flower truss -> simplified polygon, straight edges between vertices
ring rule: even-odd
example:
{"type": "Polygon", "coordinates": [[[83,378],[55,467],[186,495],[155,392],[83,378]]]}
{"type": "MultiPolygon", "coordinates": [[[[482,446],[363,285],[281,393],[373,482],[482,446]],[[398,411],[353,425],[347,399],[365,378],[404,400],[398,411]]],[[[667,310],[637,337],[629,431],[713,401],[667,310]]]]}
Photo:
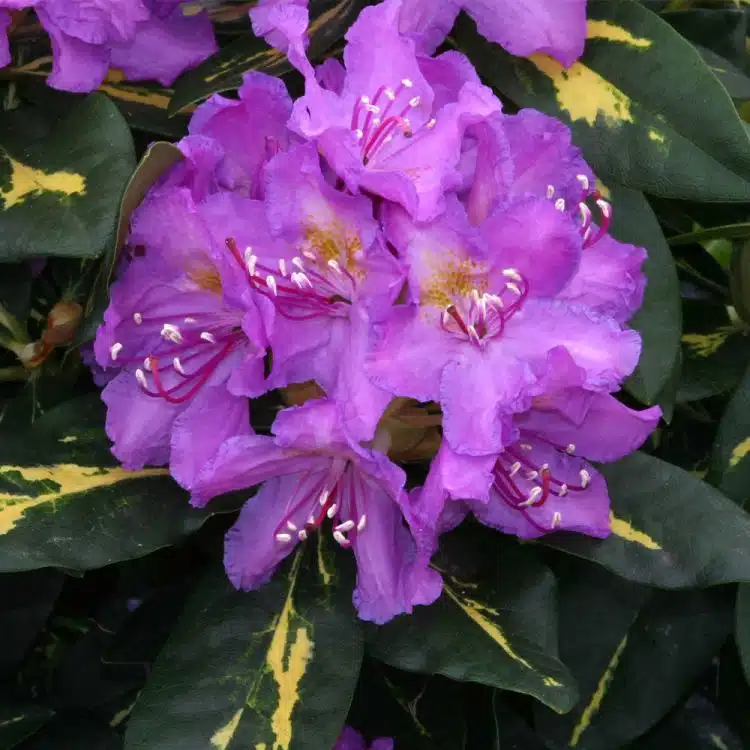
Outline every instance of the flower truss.
{"type": "Polygon", "coordinates": [[[295,546],[324,531],[355,557],[359,571],[353,601],[361,617],[380,624],[438,598],[443,582],[429,564],[441,534],[471,513],[483,524],[524,539],[564,530],[603,538],[611,531],[607,486],[594,464],[620,458],[641,445],[661,418],[659,408],[634,412],[614,397],[639,360],[640,336],[626,324],[643,300],[645,250],[616,241],[609,233],[612,211],[564,124],[532,110],[508,115],[462,54],[432,52],[461,7],[474,16],[481,31],[513,52],[543,51],[571,63],[582,42],[566,28],[583,29],[583,2],[507,2],[508,28],[487,11],[489,3],[447,0],[432,14],[422,0],[389,0],[366,9],[348,32],[343,59],[314,68],[305,55],[307,11],[304,2],[259,3],[251,13],[257,32],[284,51],[306,80],[304,94],[294,102],[278,79],[247,73],[236,100],[215,96],[195,111],[188,136],[179,144],[185,158],[155,185],[132,218],[128,246],[95,347],[96,363],[106,377],[107,428],[116,457],[128,468],[165,463],[199,507],[227,491],[259,486],[226,536],[225,565],[232,583],[245,590],[261,587],[295,546]],[[406,490],[403,433],[428,432],[430,469],[422,487],[406,490]],[[273,391],[285,406],[262,435],[251,428],[252,400],[273,391]]]}

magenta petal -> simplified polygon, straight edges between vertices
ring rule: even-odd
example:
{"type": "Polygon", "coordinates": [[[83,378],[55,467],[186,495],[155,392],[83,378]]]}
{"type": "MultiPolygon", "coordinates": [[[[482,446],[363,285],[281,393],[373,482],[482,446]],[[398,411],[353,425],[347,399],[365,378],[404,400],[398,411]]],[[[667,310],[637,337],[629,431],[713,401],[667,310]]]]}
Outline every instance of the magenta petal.
{"type": "Polygon", "coordinates": [[[334,750],[369,750],[362,735],[351,727],[346,726],[342,731],[333,749],[334,750]]]}
{"type": "Polygon", "coordinates": [[[295,474],[267,480],[255,495],[246,501],[237,521],[227,533],[225,539],[224,565],[229,579],[236,588],[245,591],[256,589],[266,583],[276,568],[294,549],[298,543],[296,536],[284,544],[276,540],[275,534],[277,527],[282,523],[287,511],[287,500],[292,497],[301,476],[295,474]]]}
{"type": "Polygon", "coordinates": [[[205,387],[190,401],[185,409],[175,419],[171,437],[171,449],[170,470],[174,478],[185,488],[189,490],[203,468],[214,456],[224,441],[235,436],[249,435],[251,431],[249,417],[249,403],[247,399],[232,396],[223,385],[211,387],[205,387]]]}
{"type": "Polygon", "coordinates": [[[7,31],[12,21],[12,17],[9,11],[4,9],[0,8],[0,68],[10,65],[12,61],[9,44],[7,37],[7,31]]]}

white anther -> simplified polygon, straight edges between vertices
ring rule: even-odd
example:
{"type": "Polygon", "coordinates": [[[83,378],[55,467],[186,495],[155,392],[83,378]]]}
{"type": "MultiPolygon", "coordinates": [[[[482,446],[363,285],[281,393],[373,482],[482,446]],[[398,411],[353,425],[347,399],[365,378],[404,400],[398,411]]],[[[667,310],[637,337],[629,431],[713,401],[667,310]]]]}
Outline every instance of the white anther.
{"type": "Polygon", "coordinates": [[[314,527],[316,523],[316,518],[312,515],[310,515],[307,520],[307,526],[314,527]]]}
{"type": "Polygon", "coordinates": [[[587,204],[580,202],[579,205],[579,209],[581,217],[581,221],[583,225],[588,225],[591,219],[591,211],[587,204]]]}
{"type": "Polygon", "coordinates": [[[565,201],[563,198],[559,198],[555,201],[554,205],[555,209],[559,211],[565,211],[566,205],[565,201]]]}
{"type": "Polygon", "coordinates": [[[278,294],[277,285],[275,278],[271,275],[266,276],[266,283],[268,287],[275,296],[278,294]]]}
{"type": "Polygon", "coordinates": [[[413,108],[418,107],[421,103],[421,98],[418,96],[416,96],[409,100],[409,106],[413,108]]]}
{"type": "Polygon", "coordinates": [[[571,455],[575,453],[576,449],[576,445],[572,443],[569,443],[566,448],[566,452],[571,455]]]}
{"type": "Polygon", "coordinates": [[[308,288],[312,288],[312,284],[306,274],[299,272],[293,272],[290,277],[291,281],[300,289],[308,288]]]}
{"type": "Polygon", "coordinates": [[[474,325],[467,325],[467,329],[470,339],[475,342],[479,344],[480,339],[479,335],[474,325]]]}
{"type": "Polygon", "coordinates": [[[359,518],[357,525],[357,531],[361,533],[362,532],[363,532],[366,527],[367,523],[367,516],[368,515],[364,514],[359,518]]]}
{"type": "Polygon", "coordinates": [[[546,196],[548,199],[552,199],[555,193],[555,189],[553,185],[548,185],[546,191],[546,196]]]}
{"type": "Polygon", "coordinates": [[[330,494],[327,490],[323,490],[320,495],[318,501],[321,507],[325,506],[329,498],[330,494]]]}
{"type": "Polygon", "coordinates": [[[364,133],[362,129],[357,128],[355,131],[355,135],[358,140],[362,140],[364,136],[364,133]]]}
{"type": "Polygon", "coordinates": [[[588,191],[590,184],[589,180],[587,176],[583,174],[577,174],[576,178],[580,184],[584,191],[588,191]]]}
{"type": "Polygon", "coordinates": [[[563,483],[560,488],[560,489],[557,493],[559,497],[563,497],[567,495],[568,491],[568,485],[563,483]]]}
{"type": "Polygon", "coordinates": [[[522,277],[519,272],[515,269],[511,268],[507,268],[502,271],[504,277],[514,280],[513,281],[519,282],[522,281],[522,277]]]}
{"type": "Polygon", "coordinates": [[[544,472],[549,470],[549,464],[547,463],[543,463],[539,468],[540,473],[544,472]]]}
{"type": "Polygon", "coordinates": [[[512,282],[508,282],[507,284],[506,282],[506,287],[516,294],[517,295],[521,297],[522,293],[520,289],[516,283],[512,282]]]}
{"type": "Polygon", "coordinates": [[[404,117],[403,119],[402,117],[402,124],[403,122],[405,132],[407,131],[411,132],[411,122],[408,117],[404,117]]]}
{"type": "Polygon", "coordinates": [[[280,258],[278,262],[279,269],[282,276],[286,278],[287,272],[286,262],[284,258],[280,258]]]}
{"type": "Polygon", "coordinates": [[[436,118],[432,118],[426,123],[425,127],[428,129],[432,129],[436,126],[437,122],[436,118]]]}
{"type": "Polygon", "coordinates": [[[409,79],[404,78],[401,82],[406,88],[412,88],[413,86],[413,82],[409,79]]]}
{"type": "Polygon", "coordinates": [[[382,122],[381,118],[377,117],[373,119],[373,124],[374,126],[378,126],[382,124],[382,122]]]}
{"type": "Polygon", "coordinates": [[[335,515],[337,511],[337,506],[335,503],[330,506],[326,512],[327,518],[332,519],[335,515]]]}
{"type": "Polygon", "coordinates": [[[309,250],[302,250],[302,255],[307,258],[314,261],[316,260],[316,255],[313,251],[309,250]]]}
{"type": "Polygon", "coordinates": [[[140,386],[145,389],[147,386],[147,382],[146,377],[144,372],[139,367],[135,373],[136,379],[140,386]]]}
{"type": "Polygon", "coordinates": [[[182,375],[186,374],[179,357],[174,357],[173,360],[173,365],[175,370],[182,375]]]}
{"type": "Polygon", "coordinates": [[[536,479],[539,475],[539,472],[535,471],[536,470],[532,470],[528,472],[527,471],[526,478],[527,480],[532,481],[536,479]]]}
{"type": "Polygon", "coordinates": [[[551,524],[552,528],[558,528],[561,524],[562,518],[560,512],[554,511],[551,524]]]}
{"type": "Polygon", "coordinates": [[[583,488],[587,487],[591,479],[591,476],[588,471],[584,469],[579,472],[581,483],[583,488]]]}
{"type": "Polygon", "coordinates": [[[340,265],[336,260],[332,259],[328,260],[327,264],[331,269],[340,274],[342,273],[340,265]]]}
{"type": "Polygon", "coordinates": [[[526,443],[522,443],[519,447],[523,450],[528,452],[532,450],[533,448],[534,447],[530,444],[526,443]]]}
{"type": "Polygon", "coordinates": [[[112,361],[116,361],[117,357],[122,350],[124,346],[119,342],[115,342],[110,348],[110,354],[112,361]]]}
{"type": "Polygon", "coordinates": [[[347,521],[340,524],[335,527],[335,531],[346,532],[350,531],[355,528],[355,523],[352,519],[347,521]]]}
{"type": "Polygon", "coordinates": [[[598,199],[596,203],[605,218],[609,219],[611,216],[611,205],[606,201],[602,199],[598,199]]]}
{"type": "Polygon", "coordinates": [[[334,531],[333,534],[334,539],[337,543],[343,547],[346,547],[350,545],[349,540],[345,537],[343,533],[339,531],[334,531]]]}
{"type": "Polygon", "coordinates": [[[250,254],[252,255],[246,256],[246,263],[248,272],[250,276],[255,276],[258,258],[255,254],[250,254]]]}
{"type": "Polygon", "coordinates": [[[384,92],[386,97],[391,101],[395,101],[396,97],[395,92],[390,88],[386,88],[384,92]]]}
{"type": "Polygon", "coordinates": [[[214,335],[208,331],[200,332],[200,339],[212,344],[216,344],[216,339],[214,335]]]}
{"type": "Polygon", "coordinates": [[[276,533],[275,537],[277,541],[283,543],[287,543],[291,541],[292,537],[290,534],[284,533],[276,533]]]}
{"type": "Polygon", "coordinates": [[[387,144],[393,141],[393,135],[389,135],[383,140],[383,144],[387,144]]]}
{"type": "Polygon", "coordinates": [[[509,473],[509,477],[512,477],[511,478],[516,475],[521,468],[521,463],[517,461],[512,465],[510,470],[509,473]]]}
{"type": "Polygon", "coordinates": [[[492,294],[488,293],[484,295],[486,299],[489,303],[502,309],[505,306],[502,300],[499,296],[492,294]]]}
{"type": "Polygon", "coordinates": [[[375,114],[380,113],[381,109],[376,105],[366,105],[365,108],[368,112],[375,114]]]}
{"type": "Polygon", "coordinates": [[[161,336],[166,339],[174,343],[182,343],[183,339],[182,335],[178,327],[172,324],[165,323],[161,331],[161,336]]]}
{"type": "Polygon", "coordinates": [[[152,361],[150,357],[146,357],[143,362],[143,366],[145,370],[150,372],[152,369],[152,361]]]}
{"type": "Polygon", "coordinates": [[[529,493],[527,500],[519,504],[518,507],[527,507],[535,504],[543,492],[542,488],[538,486],[534,486],[529,493]]]}
{"type": "Polygon", "coordinates": [[[304,264],[301,258],[297,256],[295,256],[292,260],[292,264],[302,271],[306,270],[305,269],[304,264]]]}
{"type": "Polygon", "coordinates": [[[588,241],[592,233],[592,228],[588,227],[585,231],[583,237],[584,246],[588,241]]]}
{"type": "Polygon", "coordinates": [[[297,536],[300,541],[305,541],[307,538],[307,531],[304,529],[302,529],[298,531],[297,536]]]}
{"type": "Polygon", "coordinates": [[[197,322],[195,318],[190,317],[186,317],[185,319],[184,317],[184,323],[189,324],[194,324],[197,322]]]}
{"type": "Polygon", "coordinates": [[[298,527],[290,520],[288,520],[286,525],[289,530],[295,532],[296,532],[298,527]]]}
{"type": "Polygon", "coordinates": [[[370,103],[370,99],[369,96],[365,95],[363,95],[360,97],[360,101],[364,104],[368,104],[370,103]]]}
{"type": "Polygon", "coordinates": [[[133,315],[133,319],[136,324],[137,325],[141,325],[143,321],[143,317],[141,313],[137,312],[136,311],[133,315]]]}

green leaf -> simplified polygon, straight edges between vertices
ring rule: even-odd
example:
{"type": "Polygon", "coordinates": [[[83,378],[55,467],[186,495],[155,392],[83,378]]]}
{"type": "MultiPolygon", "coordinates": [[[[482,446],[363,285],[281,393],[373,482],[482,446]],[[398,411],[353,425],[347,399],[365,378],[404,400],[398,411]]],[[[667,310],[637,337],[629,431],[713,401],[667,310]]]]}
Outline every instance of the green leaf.
{"type": "Polygon", "coordinates": [[[54,710],[29,702],[0,700],[0,749],[5,750],[11,750],[37,731],[49,721],[54,715],[54,710]]]}
{"type": "Polygon", "coordinates": [[[681,403],[704,399],[731,390],[741,380],[747,365],[750,342],[744,329],[737,327],[730,317],[725,305],[721,305],[699,301],[684,301],[683,308],[685,322],[682,337],[682,369],[676,400],[681,403]]]}
{"type": "Polygon", "coordinates": [[[627,384],[628,390],[643,403],[653,404],[671,376],[679,351],[681,327],[681,307],[675,263],[655,215],[643,194],[619,185],[612,185],[605,190],[613,206],[612,235],[618,240],[647,248],[648,256],[644,269],[647,279],[643,304],[629,324],[641,334],[643,348],[637,369],[627,384]]]}
{"type": "MultiPolygon", "coordinates": [[[[227,45],[210,58],[178,79],[169,107],[169,113],[173,115],[213,94],[241,87],[243,74],[252,69],[278,77],[290,71],[292,66],[281,52],[268,46],[263,39],[248,34],[227,45]]],[[[365,0],[311,0],[308,55],[311,60],[318,59],[335,43],[341,38],[366,4],[365,0]]]]}
{"type": "Polygon", "coordinates": [[[680,234],[669,238],[668,245],[675,246],[687,245],[695,243],[702,243],[717,239],[742,239],[750,237],[750,222],[744,222],[735,224],[719,226],[701,229],[691,232],[680,234]]]}
{"type": "Polygon", "coordinates": [[[738,588],[735,613],[735,637],[740,659],[746,680],[750,683],[750,585],[746,584],[742,584],[738,588]]]}
{"type": "Polygon", "coordinates": [[[7,426],[0,430],[0,449],[3,460],[0,470],[0,572],[7,572],[54,566],[77,570],[95,569],[117,561],[138,557],[176,541],[200,527],[210,514],[190,508],[187,496],[161,467],[131,472],[121,469],[111,454],[104,430],[104,407],[96,393],[66,403],[48,412],[27,431],[20,433],[7,426]]]}
{"type": "Polygon", "coordinates": [[[135,164],[132,139],[128,127],[112,102],[101,94],[92,94],[75,107],[46,137],[31,139],[17,121],[12,129],[5,128],[0,138],[0,260],[7,261],[46,255],[81,257],[94,257],[103,253],[114,231],[120,197],[135,164]]]}
{"type": "Polygon", "coordinates": [[[137,701],[126,732],[126,750],[180,750],[187,748],[218,750],[275,749],[280,750],[321,750],[332,747],[343,725],[357,680],[363,652],[361,627],[352,608],[350,578],[335,567],[333,557],[322,536],[310,540],[259,590],[249,593],[233,591],[222,569],[211,571],[199,586],[154,667],[153,674],[137,701]]]}
{"type": "Polygon", "coordinates": [[[664,21],[635,0],[593,0],[587,4],[588,42],[582,59],[566,70],[549,56],[535,55],[530,59],[513,58],[479,36],[468,21],[459,25],[456,41],[476,65],[482,77],[520,105],[538,109],[571,123],[575,139],[600,177],[660,196],[711,201],[750,201],[750,142],[730,97],[694,48],[664,21]]]}
{"type": "Polygon", "coordinates": [[[637,453],[601,469],[606,478],[612,505],[612,533],[607,539],[597,540],[577,535],[551,535],[544,538],[544,543],[566,552],[600,564],[618,575],[631,581],[672,589],[712,586],[730,582],[750,581],[750,517],[734,503],[714,488],[678,467],[642,453],[637,453]]]}
{"type": "Polygon", "coordinates": [[[646,732],[668,712],[706,668],[731,629],[732,596],[730,591],[723,589],[683,592],[655,592],[620,581],[595,569],[576,566],[562,584],[560,592],[560,630],[561,656],[579,680],[582,699],[570,714],[561,716],[535,706],[537,730],[554,746],[564,746],[581,750],[616,750],[646,732]]]}
{"type": "MultiPolygon", "coordinates": [[[[370,650],[375,657],[399,669],[441,675],[457,680],[469,680],[533,696],[558,711],[569,711],[576,699],[576,687],[567,669],[557,658],[556,633],[555,577],[538,559],[534,551],[493,533],[498,546],[493,551],[481,541],[452,553],[444,551],[451,543],[446,536],[441,539],[443,557],[439,562],[441,569],[451,571],[472,564],[467,561],[479,549],[483,549],[481,568],[470,577],[462,573],[444,572],[444,593],[434,605],[418,608],[410,615],[371,631],[370,650]]],[[[461,529],[453,534],[462,541],[468,531],[461,529]]]]}

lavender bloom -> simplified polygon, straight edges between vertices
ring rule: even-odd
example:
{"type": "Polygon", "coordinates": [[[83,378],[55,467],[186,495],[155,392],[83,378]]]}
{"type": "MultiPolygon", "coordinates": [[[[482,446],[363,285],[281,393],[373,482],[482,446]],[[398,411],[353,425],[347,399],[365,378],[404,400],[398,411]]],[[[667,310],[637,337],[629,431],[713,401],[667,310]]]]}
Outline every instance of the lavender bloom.
{"type": "Polygon", "coordinates": [[[264,393],[263,361],[273,310],[253,292],[244,259],[234,254],[225,242],[226,235],[261,238],[264,215],[260,202],[213,190],[210,176],[222,155],[214,142],[202,137],[190,137],[181,143],[187,158],[153,189],[133,216],[129,241],[133,257],[111,289],[111,301],[95,340],[96,362],[102,367],[119,372],[104,389],[103,398],[108,407],[106,427],[116,456],[128,469],[169,462],[176,479],[188,487],[195,473],[227,436],[249,433],[248,397],[264,393]]]}
{"type": "Polygon", "coordinates": [[[180,0],[103,0],[93,3],[83,0],[0,0],[0,8],[33,8],[50,37],[53,50],[53,69],[48,81],[52,87],[75,92],[87,92],[99,87],[111,67],[117,67],[130,80],[155,79],[167,86],[183,71],[200,63],[217,49],[210,20],[205,12],[187,16],[180,0]]]}
{"type": "Polygon", "coordinates": [[[415,37],[423,53],[431,53],[443,41],[452,27],[459,12],[464,9],[475,21],[479,32],[489,40],[502,46],[514,55],[527,56],[536,53],[549,54],[568,68],[583,52],[586,30],[586,0],[403,0],[399,24],[400,32],[415,37]]]}
{"type": "Polygon", "coordinates": [[[324,399],[282,411],[273,424],[274,438],[248,434],[227,440],[201,472],[193,486],[193,503],[200,506],[218,494],[264,482],[257,494],[246,502],[238,520],[226,536],[225,564],[230,580],[239,589],[250,590],[265,584],[281,561],[301,542],[330,519],[333,538],[343,547],[352,549],[358,565],[357,585],[352,598],[360,618],[382,624],[399,614],[412,611],[413,606],[434,602],[441,590],[440,576],[417,557],[414,541],[404,525],[400,504],[405,502],[404,472],[375,449],[366,449],[351,441],[343,431],[335,404],[324,399]]]}
{"type": "Polygon", "coordinates": [[[394,746],[392,739],[380,738],[374,740],[372,744],[368,746],[361,734],[352,728],[347,726],[342,731],[333,750],[393,750],[394,746]]]}
{"type": "Polygon", "coordinates": [[[637,449],[657,425],[662,412],[657,406],[640,412],[629,409],[610,395],[590,393],[579,388],[568,388],[537,399],[532,409],[515,417],[513,428],[514,442],[500,453],[479,457],[457,455],[445,440],[432,464],[424,487],[413,492],[407,515],[420,548],[431,554],[435,550],[437,533],[456,525],[470,510],[481,523],[524,539],[535,538],[554,531],[571,531],[602,538],[610,534],[610,505],[605,480],[589,462],[613,462],[637,449]],[[460,500],[447,505],[447,500],[460,500]]]}
{"type": "MultiPolygon", "coordinates": [[[[306,94],[295,102],[289,127],[306,139],[313,141],[330,166],[350,192],[366,191],[403,205],[418,220],[428,220],[442,213],[444,193],[457,187],[461,180],[458,166],[465,129],[500,111],[500,102],[478,79],[466,59],[455,53],[436,66],[429,59],[417,57],[414,41],[398,33],[397,24],[400,0],[388,0],[375,7],[365,8],[346,35],[347,43],[344,53],[344,72],[335,66],[337,83],[333,89],[320,82],[303,51],[307,19],[306,9],[296,4],[278,4],[263,14],[266,33],[271,28],[286,39],[284,46],[291,62],[305,75],[306,94]],[[453,64],[459,57],[465,64],[453,64]]],[[[332,66],[324,70],[329,81],[332,66]]]]}
{"type": "Polygon", "coordinates": [[[379,339],[366,364],[374,383],[396,395],[442,404],[445,437],[456,452],[475,456],[497,452],[510,445],[510,414],[529,410],[533,398],[547,391],[551,380],[568,379],[560,385],[579,385],[591,391],[614,391],[635,366],[641,349],[638,335],[611,319],[580,305],[572,304],[556,297],[576,273],[582,249],[582,238],[575,224],[549,200],[525,199],[512,205],[494,225],[492,238],[470,225],[462,205],[454,197],[445,215],[429,225],[415,225],[401,209],[392,207],[384,215],[388,238],[408,258],[412,304],[400,306],[379,327],[379,339]],[[561,371],[558,361],[570,359],[572,366],[561,371]]]}

